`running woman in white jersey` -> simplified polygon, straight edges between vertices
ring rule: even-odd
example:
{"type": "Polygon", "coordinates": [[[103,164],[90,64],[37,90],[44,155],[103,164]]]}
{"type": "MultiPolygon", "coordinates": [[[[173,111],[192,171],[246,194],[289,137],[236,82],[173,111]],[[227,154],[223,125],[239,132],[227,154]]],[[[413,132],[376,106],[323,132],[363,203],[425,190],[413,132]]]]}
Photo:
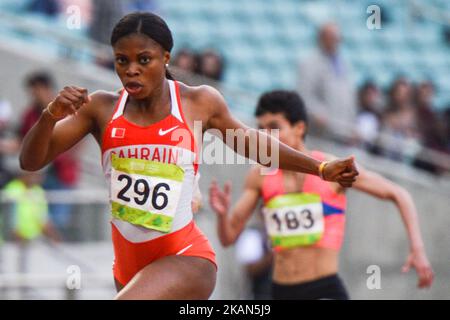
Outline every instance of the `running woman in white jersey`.
{"type": "MultiPolygon", "coordinates": [[[[88,96],[86,89],[72,86],[65,87],[43,113],[36,125],[32,128],[24,139],[20,159],[21,167],[26,170],[37,170],[48,164],[59,154],[69,149],[87,135],[92,134],[101,148],[104,173],[110,189],[112,235],[115,257],[113,272],[118,292],[117,299],[207,299],[213,291],[216,277],[215,255],[208,241],[193,222],[191,204],[197,167],[197,150],[192,129],[195,121],[200,121],[203,132],[210,128],[217,128],[225,138],[226,129],[243,129],[261,139],[265,139],[271,143],[273,138],[244,125],[231,115],[221,94],[209,86],[191,87],[173,80],[167,69],[173,44],[171,32],[165,22],[159,17],[150,13],[132,13],[122,18],[112,31],[111,42],[115,57],[115,69],[124,87],[120,93],[98,91],[88,96]]],[[[353,158],[322,163],[280,143],[279,148],[279,163],[281,168],[320,176],[329,181],[336,181],[346,187],[350,187],[358,173],[355,167],[353,158]]],[[[250,143],[246,139],[244,155],[249,155],[250,143]]]]}

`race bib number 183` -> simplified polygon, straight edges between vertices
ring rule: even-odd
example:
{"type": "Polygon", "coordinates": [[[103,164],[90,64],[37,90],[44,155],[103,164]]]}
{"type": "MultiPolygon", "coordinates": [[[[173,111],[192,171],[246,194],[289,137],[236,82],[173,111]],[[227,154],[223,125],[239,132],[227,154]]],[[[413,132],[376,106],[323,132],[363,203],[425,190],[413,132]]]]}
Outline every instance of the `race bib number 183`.
{"type": "Polygon", "coordinates": [[[320,196],[316,194],[304,193],[291,193],[275,197],[268,202],[263,209],[266,228],[273,247],[289,248],[294,247],[311,245],[318,241],[323,236],[324,226],[323,207],[320,196]]]}
{"type": "Polygon", "coordinates": [[[181,194],[181,188],[184,177],[184,172],[182,168],[177,165],[139,159],[129,158],[120,158],[113,154],[112,156],[111,183],[111,197],[112,215],[116,218],[126,221],[133,224],[168,233],[171,229],[173,219],[181,194]]]}

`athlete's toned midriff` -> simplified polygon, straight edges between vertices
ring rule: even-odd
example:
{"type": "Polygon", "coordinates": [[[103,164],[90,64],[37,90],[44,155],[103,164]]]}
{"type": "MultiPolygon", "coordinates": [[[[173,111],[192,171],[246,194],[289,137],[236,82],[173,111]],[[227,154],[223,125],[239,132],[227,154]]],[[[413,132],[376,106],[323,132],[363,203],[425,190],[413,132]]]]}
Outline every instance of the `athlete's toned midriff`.
{"type": "Polygon", "coordinates": [[[296,284],[315,280],[329,275],[336,274],[338,271],[339,252],[333,249],[323,248],[301,247],[280,251],[274,253],[274,258],[273,281],[279,284],[296,284]]]}
{"type": "MultiPolygon", "coordinates": [[[[265,223],[274,250],[274,259],[273,282],[280,284],[297,284],[315,280],[338,273],[338,265],[339,253],[343,240],[345,224],[345,195],[339,192],[335,186],[314,176],[304,175],[300,182],[296,173],[278,170],[272,175],[265,176],[262,185],[262,194],[265,205],[265,223]],[[301,234],[297,231],[300,225],[307,226],[301,234]],[[283,224],[286,220],[291,220],[287,225],[283,224]]],[[[321,160],[325,160],[325,154],[313,150],[312,155],[321,160]]]]}

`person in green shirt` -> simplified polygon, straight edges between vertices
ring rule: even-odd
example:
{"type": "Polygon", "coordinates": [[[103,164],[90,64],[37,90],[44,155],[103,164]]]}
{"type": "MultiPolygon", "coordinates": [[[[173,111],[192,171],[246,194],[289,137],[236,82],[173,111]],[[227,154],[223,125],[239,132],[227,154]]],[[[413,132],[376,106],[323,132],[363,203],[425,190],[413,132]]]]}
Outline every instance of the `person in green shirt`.
{"type": "Polygon", "coordinates": [[[44,189],[41,187],[42,179],[42,174],[38,172],[29,172],[21,171],[18,177],[8,182],[3,189],[3,195],[5,199],[9,204],[7,212],[12,215],[12,226],[14,238],[18,241],[20,248],[19,267],[19,271],[25,272],[27,256],[26,252],[29,244],[34,240],[44,235],[53,242],[58,242],[60,237],[48,218],[48,205],[44,189]]]}
{"type": "Polygon", "coordinates": [[[17,178],[12,180],[5,185],[4,190],[4,195],[7,200],[11,202],[10,211],[13,216],[13,228],[14,234],[19,240],[26,241],[30,241],[35,239],[44,234],[52,239],[58,238],[48,218],[48,204],[46,198],[44,189],[40,186],[42,179],[42,174],[34,172],[27,172],[23,171],[17,178]]]}

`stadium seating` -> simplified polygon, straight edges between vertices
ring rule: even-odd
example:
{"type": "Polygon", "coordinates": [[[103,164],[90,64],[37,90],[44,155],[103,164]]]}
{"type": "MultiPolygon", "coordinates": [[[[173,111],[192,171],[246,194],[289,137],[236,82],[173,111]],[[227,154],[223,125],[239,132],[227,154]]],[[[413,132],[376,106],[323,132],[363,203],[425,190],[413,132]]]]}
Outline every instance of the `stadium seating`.
{"type": "MultiPolygon", "coordinates": [[[[237,1],[205,0],[188,1],[184,0],[156,0],[159,12],[167,21],[173,32],[175,40],[175,51],[184,46],[199,50],[209,47],[217,48],[226,58],[225,83],[229,86],[259,92],[272,88],[284,87],[293,89],[296,85],[298,62],[316,47],[315,31],[321,23],[333,20],[341,26],[343,37],[342,51],[353,67],[358,85],[370,77],[384,87],[398,74],[403,74],[416,81],[432,77],[437,86],[439,107],[448,107],[450,100],[450,89],[448,75],[450,68],[450,46],[444,42],[442,25],[437,22],[411,15],[411,1],[353,1],[347,0],[333,1],[333,7],[328,0],[285,0],[281,1],[269,0],[262,1],[256,0],[237,1]],[[370,30],[366,27],[367,7],[373,3],[381,6],[382,30],[370,30]]],[[[0,6],[0,10],[23,15],[23,9],[28,1],[2,0],[0,6]]],[[[421,1],[414,1],[435,9],[450,11],[450,2],[443,0],[421,1]]],[[[52,28],[62,24],[60,20],[55,21],[30,13],[27,18],[33,19],[52,28]]],[[[35,39],[31,41],[40,48],[58,52],[57,45],[35,39]]],[[[78,30],[78,36],[86,37],[86,30],[78,30]]],[[[90,59],[83,55],[78,56],[90,64],[90,59]]],[[[29,36],[23,35],[25,41],[30,41],[29,36]]]]}
{"type": "MultiPolygon", "coordinates": [[[[447,74],[450,69],[450,49],[443,41],[441,25],[428,20],[411,18],[408,5],[399,1],[375,1],[381,6],[382,22],[382,30],[370,30],[365,26],[368,15],[366,8],[374,1],[336,1],[335,10],[330,10],[329,1],[298,1],[294,0],[274,1],[221,1],[199,0],[192,2],[180,0],[158,1],[162,13],[173,30],[175,41],[181,46],[190,38],[189,47],[199,49],[213,45],[223,53],[227,62],[225,81],[229,86],[238,86],[244,89],[260,91],[276,87],[295,87],[298,60],[315,48],[315,31],[321,23],[332,20],[338,22],[342,29],[343,37],[343,51],[353,66],[358,84],[369,78],[376,80],[382,86],[386,86],[397,74],[403,74],[416,81],[427,79],[431,74],[439,89],[437,99],[443,108],[449,103],[450,91],[447,74]],[[238,7],[240,11],[234,10],[233,4],[238,7]]],[[[421,3],[449,10],[448,1],[421,1],[421,3]]]]}

